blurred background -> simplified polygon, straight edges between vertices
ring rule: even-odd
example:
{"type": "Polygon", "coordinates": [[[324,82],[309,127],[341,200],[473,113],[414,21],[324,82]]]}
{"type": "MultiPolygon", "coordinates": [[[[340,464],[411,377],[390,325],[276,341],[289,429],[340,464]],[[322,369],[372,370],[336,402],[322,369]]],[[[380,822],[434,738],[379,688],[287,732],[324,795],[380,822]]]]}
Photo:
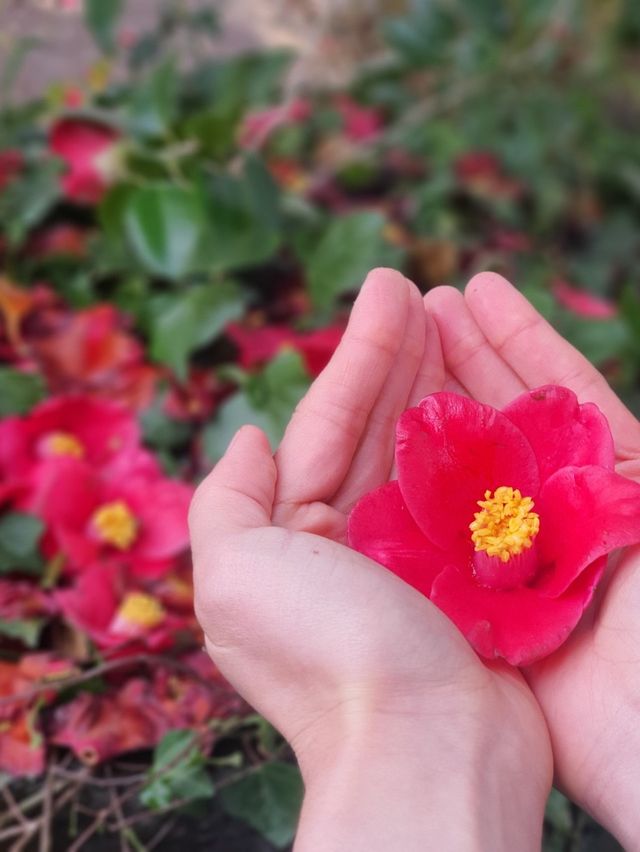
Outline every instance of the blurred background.
{"type": "MultiPolygon", "coordinates": [[[[425,291],[441,282],[462,286],[474,272],[490,268],[509,277],[553,324],[595,363],[636,412],[640,412],[640,147],[640,4],[627,0],[205,0],[0,0],[0,428],[13,453],[0,453],[0,790],[0,849],[172,850],[187,841],[196,850],[268,850],[289,848],[301,798],[301,781],[284,742],[227,687],[200,652],[201,638],[192,617],[185,509],[192,489],[243,422],[257,422],[277,444],[293,407],[330,356],[342,333],[353,294],[372,265],[397,265],[425,291]],[[97,575],[64,545],[69,529],[49,506],[24,512],[14,493],[38,464],[28,442],[58,455],[91,456],[98,426],[117,422],[153,483],[167,491],[175,537],[158,558],[131,549],[97,575]]],[[[556,791],[546,811],[545,851],[612,850],[620,847],[556,791]]],[[[125,493],[132,457],[105,460],[104,452],[94,466],[113,493],[125,493]]]]}

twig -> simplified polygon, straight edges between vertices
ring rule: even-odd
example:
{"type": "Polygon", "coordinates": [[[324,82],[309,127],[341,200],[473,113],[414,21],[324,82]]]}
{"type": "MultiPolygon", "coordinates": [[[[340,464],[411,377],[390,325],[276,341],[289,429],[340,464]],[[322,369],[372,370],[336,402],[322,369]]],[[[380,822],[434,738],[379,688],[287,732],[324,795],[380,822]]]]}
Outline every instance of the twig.
{"type": "Polygon", "coordinates": [[[17,822],[25,826],[28,824],[27,820],[12,794],[10,788],[7,786],[2,786],[2,793],[11,814],[17,822]]]}
{"type": "Polygon", "coordinates": [[[79,852],[86,841],[92,837],[100,828],[109,815],[110,808],[104,808],[97,812],[95,819],[86,828],[68,849],[68,852],[79,852]]]}
{"type": "Polygon", "coordinates": [[[147,777],[147,773],[138,773],[126,776],[103,778],[92,776],[84,773],[72,772],[54,766],[51,771],[58,777],[71,781],[79,781],[84,784],[91,786],[107,788],[112,788],[122,786],[127,786],[144,781],[147,777]]]}
{"type": "Polygon", "coordinates": [[[51,846],[51,833],[52,811],[53,789],[53,777],[50,769],[46,774],[44,785],[44,795],[40,829],[39,852],[50,852],[51,846]]]}
{"type": "Polygon", "coordinates": [[[174,819],[167,820],[152,839],[145,844],[146,846],[147,852],[152,852],[173,829],[175,826],[177,821],[177,817],[172,818],[174,819]]]}

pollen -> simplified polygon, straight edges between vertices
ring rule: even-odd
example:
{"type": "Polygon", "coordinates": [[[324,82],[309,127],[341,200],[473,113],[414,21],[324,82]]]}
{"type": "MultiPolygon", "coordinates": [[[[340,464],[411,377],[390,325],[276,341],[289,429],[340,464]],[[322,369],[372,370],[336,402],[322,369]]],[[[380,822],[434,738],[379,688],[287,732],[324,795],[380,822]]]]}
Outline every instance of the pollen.
{"type": "Polygon", "coordinates": [[[477,551],[485,551],[488,556],[497,557],[503,562],[531,547],[540,527],[539,515],[533,511],[534,501],[529,497],[523,497],[520,490],[502,485],[493,492],[487,490],[484,495],[484,500],[477,501],[481,511],[475,513],[474,520],[470,525],[471,537],[477,551]]]}
{"type": "Polygon", "coordinates": [[[159,625],[164,619],[166,614],[165,610],[159,601],[150,595],[140,592],[132,592],[126,595],[116,615],[117,621],[129,625],[146,629],[151,629],[159,625]]]}
{"type": "Polygon", "coordinates": [[[45,444],[47,455],[56,456],[65,456],[77,458],[83,458],[85,455],[85,449],[83,445],[74,435],[61,431],[51,433],[47,436],[45,444]]]}
{"type": "Polygon", "coordinates": [[[138,532],[138,521],[124,501],[118,500],[103,505],[95,511],[92,517],[92,525],[100,540],[111,545],[120,550],[126,550],[134,543],[138,532]]]}

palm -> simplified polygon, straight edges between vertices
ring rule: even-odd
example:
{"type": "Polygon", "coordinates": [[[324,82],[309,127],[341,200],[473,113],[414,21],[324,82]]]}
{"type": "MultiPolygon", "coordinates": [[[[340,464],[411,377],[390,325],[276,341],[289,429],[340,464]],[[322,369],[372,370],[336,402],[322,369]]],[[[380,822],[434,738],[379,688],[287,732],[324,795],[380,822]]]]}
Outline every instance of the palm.
{"type": "MultiPolygon", "coordinates": [[[[514,288],[498,276],[488,272],[473,279],[464,296],[451,288],[439,288],[431,292],[425,301],[440,330],[447,374],[458,389],[499,408],[524,391],[549,383],[573,388],[581,402],[594,401],[608,418],[616,444],[618,473],[640,480],[640,425],[609,388],[602,376],[546,323],[514,288]]],[[[562,786],[578,801],[584,800],[585,792],[605,766],[611,749],[612,724],[620,698],[619,684],[624,684],[630,695],[640,695],[640,623],[637,617],[640,604],[640,550],[633,548],[623,552],[619,566],[602,582],[594,603],[569,641],[554,655],[530,668],[525,674],[545,714],[553,742],[557,776],[562,786]]]]}
{"type": "MultiPolygon", "coordinates": [[[[438,332],[416,288],[398,274],[382,270],[373,273],[355,307],[344,339],[332,360],[295,412],[276,456],[277,480],[272,523],[303,534],[294,538],[295,546],[304,549],[307,533],[314,533],[337,543],[345,542],[347,516],[354,503],[364,494],[392,478],[396,421],[402,411],[434,391],[442,390],[447,379],[438,332]]],[[[523,733],[532,766],[542,767],[541,778],[548,767],[548,741],[539,708],[523,678],[506,665],[483,666],[446,619],[435,618],[426,613],[422,640],[418,642],[424,666],[430,652],[438,651],[440,677],[458,681],[461,671],[496,694],[496,709],[506,724],[523,733]]],[[[397,581],[389,575],[391,595],[395,592],[399,614],[404,611],[397,581]]],[[[360,596],[356,594],[351,613],[357,617],[360,596]]],[[[353,561],[354,554],[347,550],[340,560],[353,561]]],[[[381,613],[378,628],[383,631],[387,618],[381,613]]],[[[402,589],[402,593],[418,598],[412,590],[402,589]]],[[[370,561],[357,556],[363,565],[370,561]]],[[[420,606],[431,607],[422,600],[420,606]]]]}

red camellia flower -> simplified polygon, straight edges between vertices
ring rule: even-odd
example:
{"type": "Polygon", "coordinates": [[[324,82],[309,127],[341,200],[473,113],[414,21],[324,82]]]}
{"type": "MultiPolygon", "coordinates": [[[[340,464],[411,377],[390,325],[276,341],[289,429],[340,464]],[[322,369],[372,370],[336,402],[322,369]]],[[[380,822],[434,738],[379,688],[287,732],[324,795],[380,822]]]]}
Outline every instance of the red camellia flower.
{"type": "Polygon", "coordinates": [[[396,460],[399,478],[363,497],[349,517],[349,545],[381,563],[427,596],[454,621],[479,654],[487,658],[502,657],[514,665],[529,665],[556,650],[573,630],[590,600],[612,550],[640,541],[640,485],[613,472],[613,442],[607,422],[595,404],[579,404],[574,393],[564,387],[547,386],[520,396],[502,411],[452,393],[435,393],[402,414],[397,427],[396,460]]]}
{"type": "Polygon", "coordinates": [[[240,145],[244,147],[259,147],[264,144],[277,129],[287,125],[304,123],[310,117],[312,109],[311,104],[303,98],[297,98],[285,104],[267,108],[249,113],[246,117],[240,131],[240,145]]]}
{"type": "Polygon", "coordinates": [[[28,478],[43,462],[65,458],[81,459],[105,473],[124,470],[129,474],[141,471],[156,474],[159,469],[153,457],[139,447],[140,438],[138,424],[132,413],[119,404],[82,395],[73,395],[48,400],[35,407],[28,416],[8,418],[0,423],[0,469],[6,477],[17,479],[28,478]]]}
{"type": "Polygon", "coordinates": [[[66,620],[90,636],[100,649],[115,651],[120,655],[127,655],[146,650],[158,651],[174,646],[180,633],[187,644],[195,645],[202,635],[193,614],[193,591],[188,586],[189,600],[188,609],[181,601],[175,602],[176,591],[171,582],[178,583],[180,579],[172,575],[145,587],[140,584],[131,584],[116,565],[93,565],[79,576],[72,587],[55,591],[55,600],[66,620]]]}
{"type": "Polygon", "coordinates": [[[616,305],[608,300],[587,292],[564,281],[559,280],[553,283],[552,292],[556,299],[561,306],[578,315],[590,319],[610,319],[616,317],[618,313],[616,305]]]}
{"type": "Polygon", "coordinates": [[[67,169],[62,179],[63,192],[69,200],[83,204],[94,205],[98,203],[107,189],[117,177],[119,170],[119,148],[120,134],[117,130],[92,120],[76,118],[64,118],[56,122],[51,129],[49,139],[50,150],[66,162],[67,169]]]}
{"type": "Polygon", "coordinates": [[[41,466],[37,471],[33,494],[25,508],[38,514],[48,525],[48,551],[64,553],[69,562],[68,568],[76,571],[86,569],[92,565],[114,563],[126,565],[134,575],[145,577],[164,575],[170,567],[167,562],[188,548],[187,512],[194,489],[186,484],[158,476],[133,475],[115,480],[107,480],[87,464],[73,459],[62,459],[56,464],[41,466]]]}
{"type": "Polygon", "coordinates": [[[283,347],[290,346],[301,355],[310,374],[315,377],[324,369],[340,341],[345,327],[339,324],[307,332],[298,332],[286,325],[267,325],[259,327],[244,326],[233,322],[226,327],[225,332],[239,349],[239,361],[242,367],[249,368],[270,361],[283,347]]]}
{"type": "Polygon", "coordinates": [[[341,95],[336,98],[336,106],[341,116],[344,127],[344,132],[347,138],[355,142],[361,142],[368,141],[378,136],[383,126],[382,116],[377,109],[359,104],[347,95],[341,95]]]}
{"type": "Polygon", "coordinates": [[[57,314],[47,335],[30,341],[30,347],[46,376],[48,384],[54,393],[85,392],[119,400],[129,407],[137,409],[143,408],[151,402],[160,370],[144,361],[145,356],[143,347],[125,328],[124,318],[109,304],[98,304],[84,310],[57,314]]]}

